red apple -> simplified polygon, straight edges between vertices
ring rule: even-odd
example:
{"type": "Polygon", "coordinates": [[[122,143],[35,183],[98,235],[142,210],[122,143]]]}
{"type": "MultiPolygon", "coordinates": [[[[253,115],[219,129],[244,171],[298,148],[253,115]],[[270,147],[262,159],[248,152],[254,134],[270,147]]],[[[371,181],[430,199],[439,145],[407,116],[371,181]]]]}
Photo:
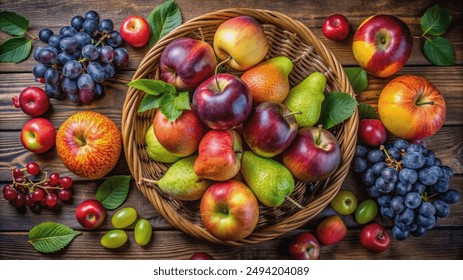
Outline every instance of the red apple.
{"type": "Polygon", "coordinates": [[[36,154],[40,154],[45,152],[51,149],[55,144],[56,136],[56,132],[55,128],[51,122],[47,119],[43,118],[31,118],[23,127],[21,131],[20,139],[23,146],[30,151],[36,154]]]}
{"type": "Polygon", "coordinates": [[[199,177],[219,181],[226,181],[237,175],[240,169],[241,163],[242,151],[243,151],[241,139],[237,132],[233,130],[227,130],[223,131],[217,130],[211,130],[204,135],[199,145],[198,152],[198,156],[195,160],[194,165],[194,171],[199,177]]]}
{"type": "Polygon", "coordinates": [[[327,130],[320,127],[305,127],[298,130],[296,138],[287,150],[283,153],[282,158],[283,164],[288,168],[295,178],[301,181],[308,182],[320,181],[325,179],[335,172],[341,160],[341,153],[339,145],[335,137],[327,130]]]}
{"type": "Polygon", "coordinates": [[[113,121],[107,117],[99,113],[90,111],[83,111],[71,115],[61,126],[58,131],[56,139],[56,144],[58,155],[66,167],[72,172],[81,177],[95,179],[103,177],[113,169],[119,158],[121,150],[121,137],[119,129],[113,121]]]}
{"type": "Polygon", "coordinates": [[[49,98],[46,92],[40,88],[34,87],[29,86],[22,90],[16,103],[14,96],[13,103],[16,108],[19,105],[23,112],[31,116],[36,117],[40,116],[46,113],[50,107],[50,103],[49,98]]]}
{"type": "Polygon", "coordinates": [[[331,40],[338,41],[343,41],[349,35],[350,29],[350,24],[348,20],[344,15],[340,14],[335,14],[328,16],[325,20],[322,25],[322,32],[325,37],[331,40]]]}
{"type": "Polygon", "coordinates": [[[88,199],[79,204],[76,210],[76,218],[80,225],[87,229],[95,229],[99,227],[104,221],[106,216],[106,211],[104,207],[101,202],[95,199],[88,199]]]}
{"type": "Polygon", "coordinates": [[[298,125],[292,112],[284,105],[280,103],[268,102],[260,104],[253,108],[250,115],[243,125],[243,135],[246,142],[252,151],[258,155],[268,158],[273,157],[281,153],[290,145],[297,135],[298,125]]]}
{"type": "Polygon", "coordinates": [[[193,97],[193,106],[199,119],[209,127],[209,128],[223,130],[229,129],[239,125],[249,116],[252,108],[252,96],[248,86],[237,77],[226,73],[222,73],[211,77],[199,85],[195,91],[193,97]]]}
{"type": "Polygon", "coordinates": [[[376,253],[380,253],[386,251],[390,246],[390,237],[385,228],[377,223],[370,223],[364,227],[361,231],[360,236],[360,242],[363,247],[371,251],[376,253]]]}
{"type": "Polygon", "coordinates": [[[199,143],[205,132],[203,125],[196,115],[194,110],[184,110],[181,115],[173,122],[167,119],[165,115],[159,110],[158,110],[155,115],[153,122],[153,129],[158,142],[169,152],[180,157],[185,157],[191,155],[197,150],[199,143]]]}
{"type": "Polygon", "coordinates": [[[387,138],[387,133],[386,129],[380,120],[374,119],[364,119],[360,121],[357,134],[358,138],[361,143],[366,145],[375,147],[384,144],[387,138]]]}
{"type": "Polygon", "coordinates": [[[189,259],[192,260],[213,260],[213,258],[210,254],[203,252],[197,252],[193,254],[192,254],[189,259]]]}
{"type": "Polygon", "coordinates": [[[119,32],[124,40],[130,45],[134,47],[141,47],[145,46],[148,42],[150,35],[150,27],[146,19],[141,16],[136,15],[132,15],[127,17],[122,21],[119,32]]]}
{"type": "Polygon", "coordinates": [[[229,58],[228,64],[234,69],[243,71],[246,70],[262,61],[265,57],[268,51],[269,45],[262,27],[255,19],[249,16],[239,16],[225,21],[219,26],[214,35],[213,44],[215,52],[219,60],[223,61],[229,58]]]}
{"type": "Polygon", "coordinates": [[[446,114],[446,104],[444,98],[436,88],[436,87],[423,77],[412,75],[403,75],[395,78],[388,83],[383,89],[379,97],[378,104],[378,110],[380,118],[387,130],[398,137],[410,140],[422,139],[430,136],[436,133],[442,126],[445,120],[446,114]]]}
{"type": "Polygon", "coordinates": [[[184,37],[173,40],[168,44],[161,54],[160,63],[161,79],[173,85],[179,90],[185,90],[189,91],[193,90],[202,82],[213,75],[217,64],[213,48],[207,42],[184,37]]]}
{"type": "Polygon", "coordinates": [[[359,65],[370,74],[379,77],[387,77],[392,75],[399,71],[405,64],[411,55],[413,40],[411,33],[407,25],[400,19],[391,15],[386,15],[382,14],[372,16],[363,21],[354,35],[352,48],[354,56],[359,65]]]}
{"type": "Polygon", "coordinates": [[[215,183],[209,187],[203,195],[200,205],[200,212],[203,223],[206,229],[214,236],[219,239],[229,241],[235,241],[243,239],[253,232],[257,224],[259,216],[259,209],[257,199],[251,190],[244,184],[238,181],[232,180],[215,183]]]}
{"type": "Polygon", "coordinates": [[[292,238],[289,249],[289,252],[293,259],[302,260],[317,260],[319,256],[320,252],[320,245],[316,237],[312,234],[308,232],[302,232],[292,238]]]}
{"type": "Polygon", "coordinates": [[[324,245],[332,245],[339,242],[344,238],[347,233],[347,228],[343,220],[338,216],[334,215],[326,218],[317,226],[316,230],[316,234],[318,241],[324,245]]]}

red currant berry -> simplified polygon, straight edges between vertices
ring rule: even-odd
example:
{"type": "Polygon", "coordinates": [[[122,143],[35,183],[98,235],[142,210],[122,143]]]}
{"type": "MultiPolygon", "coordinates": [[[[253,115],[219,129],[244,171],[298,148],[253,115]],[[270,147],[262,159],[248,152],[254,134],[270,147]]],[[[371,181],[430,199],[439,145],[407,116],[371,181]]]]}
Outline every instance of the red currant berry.
{"type": "Polygon", "coordinates": [[[43,199],[39,201],[39,204],[42,206],[47,206],[45,196],[43,199]]]}
{"type": "Polygon", "coordinates": [[[56,205],[57,207],[58,199],[57,195],[53,193],[50,193],[46,195],[45,199],[46,205],[50,208],[54,208],[56,205]]]}
{"type": "Polygon", "coordinates": [[[24,175],[23,171],[20,168],[16,167],[15,167],[12,172],[13,177],[15,180],[20,177],[22,178],[24,175]]]}
{"type": "Polygon", "coordinates": [[[59,199],[64,200],[62,201],[67,201],[71,198],[72,194],[71,190],[67,189],[63,189],[59,191],[58,194],[59,199]]]}
{"type": "Polygon", "coordinates": [[[67,176],[60,178],[60,186],[64,189],[68,189],[72,187],[73,183],[73,182],[72,178],[71,178],[67,176]]]}
{"type": "Polygon", "coordinates": [[[33,200],[31,195],[25,195],[25,203],[27,206],[32,207],[36,205],[37,203],[38,202],[33,200]]]}
{"type": "Polygon", "coordinates": [[[60,177],[58,173],[51,173],[49,177],[49,184],[52,186],[58,186],[60,183],[60,177]]]}
{"type": "Polygon", "coordinates": [[[32,200],[37,202],[41,201],[44,197],[44,193],[43,190],[38,188],[38,189],[35,190],[31,195],[32,200]]]}
{"type": "Polygon", "coordinates": [[[15,200],[13,201],[13,205],[18,208],[24,205],[25,203],[25,196],[23,194],[19,193],[18,193],[15,200]]]}
{"type": "Polygon", "coordinates": [[[16,198],[18,193],[16,193],[18,192],[14,189],[11,188],[7,190],[3,193],[3,197],[8,201],[13,202],[16,198]]]}
{"type": "Polygon", "coordinates": [[[6,184],[2,189],[2,193],[5,194],[5,192],[11,188],[11,185],[10,184],[6,184]]]}
{"type": "Polygon", "coordinates": [[[26,164],[26,166],[27,172],[31,175],[35,176],[39,174],[41,170],[40,169],[39,165],[35,162],[30,162],[26,164]]]}

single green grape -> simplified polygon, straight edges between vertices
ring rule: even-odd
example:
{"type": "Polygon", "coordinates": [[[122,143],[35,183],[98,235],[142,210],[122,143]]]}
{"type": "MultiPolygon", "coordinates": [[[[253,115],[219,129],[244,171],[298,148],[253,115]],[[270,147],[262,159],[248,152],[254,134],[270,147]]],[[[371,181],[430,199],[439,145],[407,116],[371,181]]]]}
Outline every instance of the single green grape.
{"type": "Polygon", "coordinates": [[[152,227],[149,221],[148,221],[144,219],[140,219],[136,224],[134,230],[134,235],[136,243],[140,245],[140,246],[144,246],[148,244],[151,238],[152,234],[152,227]]]}
{"type": "Polygon", "coordinates": [[[371,199],[367,199],[367,200],[362,201],[358,206],[355,212],[355,217],[356,221],[360,224],[365,224],[371,221],[376,217],[378,210],[378,209],[377,205],[375,201],[371,199]]]}
{"type": "Polygon", "coordinates": [[[101,238],[100,242],[102,246],[109,249],[113,249],[118,248],[122,246],[127,242],[128,238],[128,237],[127,233],[123,230],[112,230],[108,232],[101,238]]]}
{"type": "Polygon", "coordinates": [[[135,209],[131,207],[127,207],[119,210],[113,215],[111,220],[114,227],[120,229],[125,228],[131,225],[136,221],[137,217],[137,213],[135,209]]]}

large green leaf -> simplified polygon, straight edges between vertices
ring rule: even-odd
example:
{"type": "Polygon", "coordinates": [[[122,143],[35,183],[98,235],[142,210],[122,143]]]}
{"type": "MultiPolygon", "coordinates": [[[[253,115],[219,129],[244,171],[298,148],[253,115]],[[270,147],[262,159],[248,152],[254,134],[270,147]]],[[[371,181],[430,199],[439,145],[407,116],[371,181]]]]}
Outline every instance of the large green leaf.
{"type": "Polygon", "coordinates": [[[82,233],[80,232],[61,224],[53,222],[44,222],[32,228],[29,232],[29,241],[37,251],[44,253],[52,253],[60,250],[64,248],[77,236],[82,233]]]}
{"type": "Polygon", "coordinates": [[[17,63],[22,61],[27,58],[31,51],[32,47],[32,42],[30,39],[22,37],[15,37],[8,40],[0,44],[0,62],[13,62],[17,63]]]}
{"type": "Polygon", "coordinates": [[[181,13],[179,8],[173,0],[168,0],[153,9],[147,18],[151,31],[149,42],[150,48],[161,38],[177,27],[181,25],[182,21],[181,13]]]}
{"type": "Polygon", "coordinates": [[[359,93],[367,89],[368,85],[368,81],[367,74],[365,70],[359,67],[346,67],[344,69],[349,80],[355,93],[359,93]]]}
{"type": "Polygon", "coordinates": [[[24,17],[20,15],[13,12],[5,11],[0,11],[0,29],[12,35],[17,36],[23,36],[27,30],[29,26],[29,21],[24,17]]]}
{"type": "Polygon", "coordinates": [[[323,126],[324,128],[328,129],[333,127],[347,119],[352,115],[355,109],[358,104],[355,98],[346,93],[338,92],[333,92],[325,95],[324,100],[322,104],[322,113],[320,117],[319,121],[323,126]]]}
{"type": "Polygon", "coordinates": [[[368,104],[363,103],[359,103],[358,105],[359,117],[361,119],[378,119],[376,112],[373,107],[368,104]]]}
{"type": "Polygon", "coordinates": [[[421,18],[420,21],[421,28],[423,32],[423,35],[427,35],[437,36],[441,35],[445,33],[449,27],[451,23],[452,17],[450,10],[440,7],[437,3],[431,7],[427,9],[421,18]]]}
{"type": "Polygon", "coordinates": [[[131,176],[119,175],[117,176],[113,176],[105,180],[99,187],[97,191],[95,199],[101,202],[105,209],[112,210],[118,208],[126,199],[128,195],[131,176]]]}
{"type": "Polygon", "coordinates": [[[176,89],[173,85],[160,80],[146,79],[139,79],[137,80],[132,81],[127,85],[129,86],[143,91],[148,94],[157,96],[163,93],[170,93],[174,94],[176,93],[176,89]]]}
{"type": "Polygon", "coordinates": [[[449,40],[440,36],[429,40],[426,40],[423,46],[423,51],[425,56],[432,64],[440,66],[449,66],[455,64],[455,51],[454,47],[449,40]]]}

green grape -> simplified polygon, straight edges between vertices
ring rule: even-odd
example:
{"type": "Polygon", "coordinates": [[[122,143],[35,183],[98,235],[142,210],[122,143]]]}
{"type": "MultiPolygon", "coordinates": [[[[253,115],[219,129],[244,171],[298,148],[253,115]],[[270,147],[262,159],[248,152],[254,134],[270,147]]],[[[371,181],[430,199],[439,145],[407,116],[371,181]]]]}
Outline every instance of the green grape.
{"type": "Polygon", "coordinates": [[[122,246],[127,242],[128,238],[128,236],[126,232],[122,230],[112,230],[108,232],[101,238],[100,242],[102,246],[109,249],[113,249],[118,248],[122,246]]]}
{"type": "Polygon", "coordinates": [[[144,246],[148,244],[151,238],[152,234],[152,227],[148,220],[142,219],[140,219],[136,224],[134,230],[134,235],[136,243],[140,245],[140,246],[144,246]]]}
{"type": "Polygon", "coordinates": [[[127,207],[117,211],[112,217],[112,224],[115,228],[119,228],[119,229],[128,227],[129,226],[135,222],[137,218],[137,213],[135,209],[131,207],[127,207]]]}
{"type": "Polygon", "coordinates": [[[378,209],[377,205],[375,201],[371,199],[367,199],[367,200],[362,201],[358,206],[355,212],[355,217],[356,221],[360,224],[365,224],[371,221],[376,217],[378,210],[378,209]]]}

